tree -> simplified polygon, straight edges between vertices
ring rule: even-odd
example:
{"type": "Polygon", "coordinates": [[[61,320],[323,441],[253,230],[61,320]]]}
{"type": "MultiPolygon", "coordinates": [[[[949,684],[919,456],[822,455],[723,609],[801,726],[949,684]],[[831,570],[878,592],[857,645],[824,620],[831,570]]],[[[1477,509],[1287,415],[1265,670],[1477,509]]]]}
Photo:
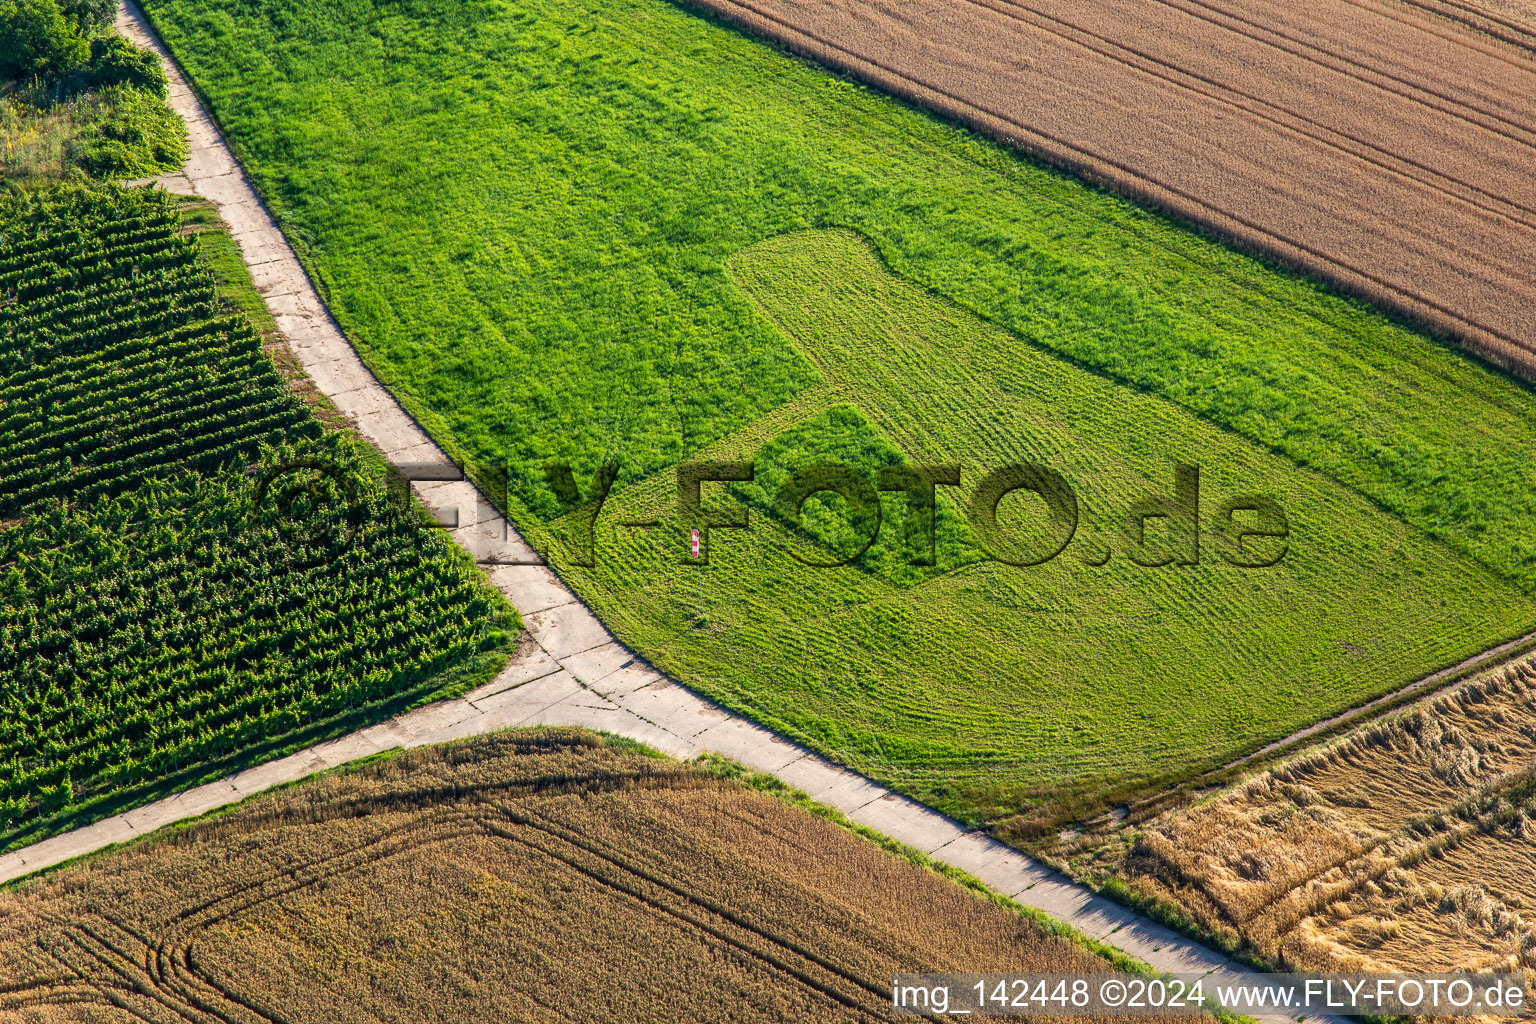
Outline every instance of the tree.
{"type": "Polygon", "coordinates": [[[88,45],[77,29],[76,24],[59,9],[56,0],[0,0],[0,78],[27,80],[37,78],[52,85],[85,65],[89,51],[88,45]]]}

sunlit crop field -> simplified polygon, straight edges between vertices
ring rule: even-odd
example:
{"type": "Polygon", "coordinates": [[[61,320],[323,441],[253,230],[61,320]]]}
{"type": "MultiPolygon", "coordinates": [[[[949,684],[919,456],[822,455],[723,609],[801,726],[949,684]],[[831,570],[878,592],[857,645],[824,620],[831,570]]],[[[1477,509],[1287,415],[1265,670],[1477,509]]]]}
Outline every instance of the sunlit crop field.
{"type": "Polygon", "coordinates": [[[1531,711],[1536,675],[1528,658],[1304,753],[1193,806],[1166,813],[1143,823],[1119,869],[1139,894],[1171,904],[1212,933],[1295,970],[1382,972],[1400,970],[1536,970],[1536,911],[1528,885],[1536,855],[1536,785],[1531,766],[1536,747],[1536,720],[1531,711]]]}
{"type": "Polygon", "coordinates": [[[892,972],[969,968],[981,963],[1016,972],[1103,972],[1109,963],[1046,924],[769,793],[586,734],[566,730],[506,733],[460,745],[427,749],[259,798],[246,808],[0,893],[0,1015],[47,1022],[99,1020],[113,1005],[141,1019],[328,1021],[366,1019],[665,1022],[715,1019],[875,1022],[890,1017],[892,972]]]}

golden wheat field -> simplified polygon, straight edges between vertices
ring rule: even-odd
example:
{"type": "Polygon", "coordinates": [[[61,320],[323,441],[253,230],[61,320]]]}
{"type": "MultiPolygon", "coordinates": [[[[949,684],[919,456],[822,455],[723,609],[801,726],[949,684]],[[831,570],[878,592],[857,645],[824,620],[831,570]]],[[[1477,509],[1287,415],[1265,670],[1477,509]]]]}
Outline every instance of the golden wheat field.
{"type": "Polygon", "coordinates": [[[1193,806],[1166,812],[1139,828],[1122,869],[1133,891],[1177,906],[1206,930],[1292,970],[1408,970],[1517,969],[1536,972],[1536,700],[1536,666],[1528,658],[1471,681],[1333,742],[1324,743],[1193,806]]]}
{"type": "Polygon", "coordinates": [[[0,1021],[336,1022],[341,1021],[866,1021],[888,1017],[890,973],[905,970],[1083,971],[1108,965],[1029,919],[772,794],[576,730],[511,733],[417,752],[262,797],[228,815],[75,865],[0,893],[0,1021]]]}

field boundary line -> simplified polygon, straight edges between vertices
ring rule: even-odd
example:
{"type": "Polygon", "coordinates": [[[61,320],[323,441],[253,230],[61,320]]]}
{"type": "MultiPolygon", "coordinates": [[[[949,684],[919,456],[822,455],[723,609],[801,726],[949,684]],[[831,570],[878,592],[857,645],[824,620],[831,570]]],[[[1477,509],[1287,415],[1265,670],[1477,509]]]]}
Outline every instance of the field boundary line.
{"type": "Polygon", "coordinates": [[[679,4],[733,26],[754,39],[765,40],[796,56],[868,85],[1019,150],[1039,160],[1132,200],[1201,227],[1209,236],[1383,309],[1436,335],[1455,339],[1480,358],[1524,380],[1536,376],[1536,347],[1402,285],[1210,203],[1185,190],[1093,150],[984,107],[769,14],[748,0],[675,0],[679,4]]]}
{"type": "Polygon", "coordinates": [[[1395,690],[1297,731],[1227,764],[1223,770],[1234,768],[1286,751],[1316,736],[1371,719],[1376,712],[1386,714],[1415,699],[1431,697],[1464,681],[1471,676],[1536,651],[1536,632],[1531,632],[1475,654],[1464,660],[1423,677],[1395,690]]]}

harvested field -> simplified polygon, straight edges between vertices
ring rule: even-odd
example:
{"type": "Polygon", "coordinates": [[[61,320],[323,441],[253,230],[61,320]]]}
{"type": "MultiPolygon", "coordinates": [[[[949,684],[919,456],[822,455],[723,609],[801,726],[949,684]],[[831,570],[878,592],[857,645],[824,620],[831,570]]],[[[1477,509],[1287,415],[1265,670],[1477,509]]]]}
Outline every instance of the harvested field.
{"type": "Polygon", "coordinates": [[[889,974],[901,970],[1103,970],[1103,961],[1024,917],[783,800],[700,770],[572,730],[511,733],[415,753],[259,799],[240,811],[0,893],[0,1021],[103,1020],[113,1006],[141,1020],[275,1021],[401,1020],[472,1021],[884,1020],[889,1014],[889,974]]]}
{"type": "Polygon", "coordinates": [[[1497,364],[1531,378],[1536,371],[1536,179],[1528,173],[1536,154],[1536,56],[1423,13],[1356,0],[1326,0],[1300,8],[1270,0],[1080,0],[1066,8],[1008,0],[688,0],[812,59],[965,122],[1066,168],[1206,226],[1228,240],[1304,270],[1462,342],[1497,364]]]}
{"type": "Polygon", "coordinates": [[[1443,970],[1507,966],[1536,971],[1536,903],[1529,891],[1536,855],[1533,796],[1536,787],[1536,668],[1528,660],[1478,679],[1368,728],[1314,749],[1194,807],[1167,814],[1139,830],[1124,869],[1135,891],[1176,904],[1211,932],[1299,970],[1443,970]]]}
{"type": "Polygon", "coordinates": [[[1471,837],[1407,869],[1395,869],[1350,897],[1303,921],[1285,945],[1287,955],[1336,970],[1341,964],[1367,971],[1390,970],[1397,964],[1428,971],[1531,966],[1531,945],[1536,939],[1536,911],[1530,892],[1530,879],[1536,875],[1536,832],[1523,817],[1518,824],[1473,833],[1471,837]]]}

